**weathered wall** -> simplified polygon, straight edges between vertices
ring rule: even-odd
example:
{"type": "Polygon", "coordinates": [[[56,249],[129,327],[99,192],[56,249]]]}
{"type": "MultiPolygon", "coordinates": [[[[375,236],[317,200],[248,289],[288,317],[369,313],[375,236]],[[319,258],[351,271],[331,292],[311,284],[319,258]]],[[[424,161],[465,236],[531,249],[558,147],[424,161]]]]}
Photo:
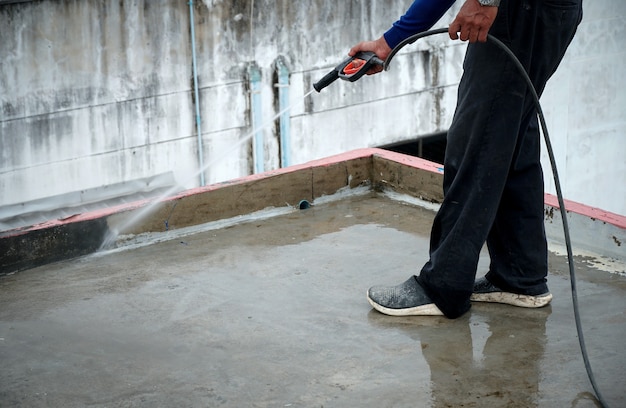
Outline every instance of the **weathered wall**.
{"type": "MultiPolygon", "coordinates": [[[[29,211],[35,201],[57,207],[75,205],[77,200],[97,199],[111,191],[145,190],[176,182],[182,189],[199,185],[199,165],[193,85],[189,6],[187,0],[56,0],[0,5],[0,219],[10,211],[29,211]]],[[[378,36],[407,8],[407,0],[370,0],[293,2],[288,0],[198,0],[194,5],[202,143],[206,182],[213,183],[249,174],[254,167],[252,109],[259,109],[264,122],[264,170],[281,167],[278,126],[272,120],[278,111],[275,62],[282,57],[290,70],[291,165],[356,148],[378,146],[446,130],[451,120],[465,45],[439,36],[411,45],[395,58],[390,72],[362,79],[355,84],[340,81],[302,101],[312,84],[343,59],[351,44],[378,36]],[[252,105],[248,71],[252,63],[261,71],[259,105],[252,105]]],[[[562,67],[546,91],[544,99],[567,198],[622,214],[626,213],[623,184],[624,164],[624,104],[612,102],[623,100],[624,79],[618,68],[625,59],[624,50],[609,32],[623,14],[609,11],[626,7],[621,0],[586,2],[586,18],[562,67]]],[[[451,12],[441,22],[451,21],[451,12]]]]}
{"type": "Polygon", "coordinates": [[[184,7],[166,7],[165,2],[69,1],[45,1],[0,6],[1,45],[0,92],[0,193],[3,205],[27,202],[36,199],[146,178],[175,170],[181,174],[196,170],[192,158],[194,152],[192,102],[189,92],[190,61],[188,18],[184,7]]]}
{"type": "MultiPolygon", "coordinates": [[[[626,34],[626,28],[623,22],[626,15],[626,2],[619,0],[585,0],[583,21],[560,67],[549,83],[542,98],[542,104],[558,161],[558,169],[564,194],[568,199],[623,215],[626,214],[626,77],[623,68],[626,64],[626,46],[618,39],[626,34]]],[[[545,154],[543,159],[547,193],[555,193],[549,163],[545,154]]]]}
{"type": "MultiPolygon", "coordinates": [[[[193,93],[192,58],[188,2],[184,0],[102,1],[34,1],[0,6],[1,37],[0,93],[0,205],[6,217],[12,212],[36,208],[73,205],[79,191],[81,200],[124,190],[124,182],[127,188],[150,190],[154,175],[171,175],[182,188],[197,186],[199,165],[193,93]]],[[[407,57],[399,57],[395,74],[361,81],[358,85],[339,83],[302,103],[302,96],[311,89],[311,85],[344,57],[349,47],[357,41],[378,35],[406,6],[403,1],[361,1],[337,2],[322,0],[301,3],[285,0],[229,1],[197,1],[194,8],[199,78],[203,152],[207,184],[249,174],[253,167],[251,108],[248,68],[253,63],[261,69],[260,108],[264,123],[265,171],[281,167],[277,129],[271,118],[278,112],[275,65],[277,58],[283,58],[290,69],[291,133],[291,165],[354,148],[377,145],[446,129],[450,114],[445,108],[451,104],[463,46],[439,41],[443,48],[423,44],[407,57]]]]}
{"type": "MultiPolygon", "coordinates": [[[[330,87],[303,100],[303,96],[311,90],[314,83],[345,58],[349,47],[358,41],[379,36],[406,7],[405,1],[315,1],[300,3],[284,0],[260,0],[236,2],[204,1],[207,10],[203,9],[196,26],[201,83],[205,84],[201,96],[203,115],[208,121],[208,163],[220,160],[208,170],[208,176],[214,181],[223,180],[246,168],[229,159],[221,160],[229,147],[252,136],[249,87],[247,70],[251,63],[258,66],[262,74],[261,107],[265,125],[278,113],[275,64],[278,58],[283,58],[290,70],[291,134],[291,165],[357,148],[376,146],[416,136],[445,130],[451,117],[449,105],[440,101],[454,99],[459,75],[463,45],[449,43],[443,39],[426,41],[406,56],[399,56],[393,75],[365,79],[356,84],[337,82],[330,87]]],[[[267,126],[263,128],[265,144],[265,170],[281,167],[278,136],[276,126],[267,126]]],[[[239,153],[239,158],[251,172],[253,158],[249,148],[239,153]]]]}

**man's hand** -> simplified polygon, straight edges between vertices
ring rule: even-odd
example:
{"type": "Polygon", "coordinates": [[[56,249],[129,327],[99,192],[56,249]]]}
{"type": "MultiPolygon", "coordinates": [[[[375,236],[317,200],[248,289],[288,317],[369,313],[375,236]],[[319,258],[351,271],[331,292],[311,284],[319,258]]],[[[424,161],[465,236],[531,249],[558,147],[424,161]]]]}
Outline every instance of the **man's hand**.
{"type": "MultiPolygon", "coordinates": [[[[370,51],[375,53],[377,57],[384,61],[388,56],[392,50],[387,43],[383,36],[374,41],[365,41],[357,44],[351,48],[348,54],[349,56],[353,56],[362,51],[370,51]]],[[[382,71],[383,67],[379,65],[375,65],[366,72],[367,75],[371,75],[382,71]]]]}
{"type": "Polygon", "coordinates": [[[460,38],[463,42],[469,40],[470,43],[487,41],[487,34],[495,19],[498,11],[498,7],[487,6],[483,6],[476,0],[466,0],[456,17],[449,27],[449,35],[451,39],[455,40],[460,38]]]}

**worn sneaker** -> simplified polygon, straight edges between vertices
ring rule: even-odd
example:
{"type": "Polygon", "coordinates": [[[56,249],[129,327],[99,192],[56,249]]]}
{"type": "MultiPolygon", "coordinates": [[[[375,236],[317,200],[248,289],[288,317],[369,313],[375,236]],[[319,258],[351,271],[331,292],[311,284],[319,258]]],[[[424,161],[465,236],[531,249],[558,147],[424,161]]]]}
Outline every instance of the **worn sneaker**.
{"type": "Polygon", "coordinates": [[[506,292],[500,289],[487,280],[485,276],[475,281],[472,294],[470,300],[478,302],[490,302],[507,304],[520,307],[531,308],[538,308],[548,305],[552,299],[552,294],[548,292],[538,295],[525,295],[506,292]]]}
{"type": "Polygon", "coordinates": [[[444,315],[426,294],[424,290],[418,282],[416,277],[412,276],[408,280],[401,284],[396,286],[375,286],[369,289],[367,293],[367,298],[372,307],[383,314],[394,316],[403,316],[418,315],[425,316],[444,315]]]}

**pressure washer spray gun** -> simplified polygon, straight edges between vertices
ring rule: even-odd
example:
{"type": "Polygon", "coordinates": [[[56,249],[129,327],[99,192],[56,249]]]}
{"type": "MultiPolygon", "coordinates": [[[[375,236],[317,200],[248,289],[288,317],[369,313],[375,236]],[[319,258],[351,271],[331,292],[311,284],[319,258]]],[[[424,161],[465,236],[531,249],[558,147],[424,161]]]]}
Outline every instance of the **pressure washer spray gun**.
{"type": "Polygon", "coordinates": [[[321,79],[313,85],[314,89],[319,92],[339,78],[348,81],[353,82],[361,78],[369,69],[375,65],[384,66],[384,61],[377,57],[373,52],[368,51],[366,52],[359,52],[354,56],[347,59],[338,65],[321,79]]]}

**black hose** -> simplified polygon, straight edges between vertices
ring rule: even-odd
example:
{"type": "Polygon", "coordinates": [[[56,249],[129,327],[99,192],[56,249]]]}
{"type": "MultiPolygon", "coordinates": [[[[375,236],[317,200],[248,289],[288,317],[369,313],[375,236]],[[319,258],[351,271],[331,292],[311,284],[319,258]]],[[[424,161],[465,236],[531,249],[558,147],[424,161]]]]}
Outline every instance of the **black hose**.
{"type": "MultiPolygon", "coordinates": [[[[509,56],[526,82],[533,98],[544,136],[546,147],[549,157],[553,174],[563,227],[568,259],[574,314],[577,332],[582,355],[587,374],[597,398],[603,408],[608,408],[608,405],[604,399],[597,385],[589,360],[587,350],[585,344],[580,317],[576,284],[576,279],[566,210],[562,194],[556,163],[543,112],[540,104],[539,97],[531,81],[522,64],[511,50],[501,41],[488,33],[488,41],[496,45],[509,56]]],[[[387,57],[384,64],[384,69],[387,70],[392,59],[399,50],[408,44],[410,44],[421,38],[437,34],[447,33],[449,28],[441,28],[419,33],[407,38],[396,46],[387,57]]]]}

